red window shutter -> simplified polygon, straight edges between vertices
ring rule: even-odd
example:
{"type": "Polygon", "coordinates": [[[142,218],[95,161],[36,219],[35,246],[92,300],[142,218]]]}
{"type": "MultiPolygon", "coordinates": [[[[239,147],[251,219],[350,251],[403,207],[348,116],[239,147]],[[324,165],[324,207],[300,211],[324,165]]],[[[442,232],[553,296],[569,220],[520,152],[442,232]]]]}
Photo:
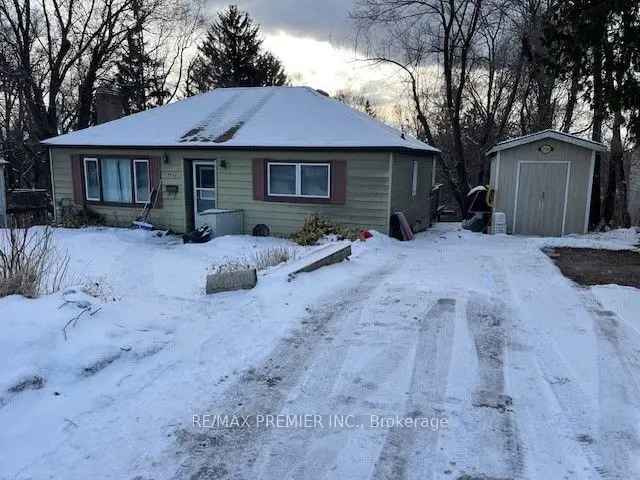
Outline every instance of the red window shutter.
{"type": "Polygon", "coordinates": [[[347,166],[347,162],[343,160],[331,161],[331,203],[336,204],[344,204],[346,201],[347,166]]]}
{"type": "Polygon", "coordinates": [[[80,155],[72,155],[71,158],[72,187],[73,187],[73,199],[75,204],[80,205],[84,204],[85,200],[84,183],[83,160],[80,155]]]}
{"type": "Polygon", "coordinates": [[[157,188],[157,198],[155,203],[155,207],[162,208],[163,193],[163,189],[161,183],[161,165],[162,161],[161,157],[151,157],[149,160],[149,169],[150,187],[151,191],[157,188]]]}
{"type": "Polygon", "coordinates": [[[266,160],[261,158],[254,158],[252,167],[253,169],[253,186],[254,200],[265,200],[266,194],[266,160]]]}

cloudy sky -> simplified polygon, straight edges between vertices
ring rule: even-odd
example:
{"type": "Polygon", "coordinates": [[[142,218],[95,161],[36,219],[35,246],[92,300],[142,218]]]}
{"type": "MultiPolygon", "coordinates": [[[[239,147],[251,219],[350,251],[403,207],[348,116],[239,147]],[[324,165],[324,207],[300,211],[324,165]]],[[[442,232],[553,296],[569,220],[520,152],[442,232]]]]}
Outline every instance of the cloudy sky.
{"type": "MultiPolygon", "coordinates": [[[[373,67],[354,51],[354,26],[349,17],[349,12],[353,7],[352,0],[235,0],[238,6],[249,13],[261,26],[266,48],[282,60],[288,73],[294,84],[305,85],[322,89],[332,94],[341,89],[351,90],[355,93],[365,94],[379,105],[393,103],[400,77],[388,68],[373,67]]],[[[216,10],[223,9],[229,5],[229,0],[209,0],[210,14],[214,15],[216,10]]]]}

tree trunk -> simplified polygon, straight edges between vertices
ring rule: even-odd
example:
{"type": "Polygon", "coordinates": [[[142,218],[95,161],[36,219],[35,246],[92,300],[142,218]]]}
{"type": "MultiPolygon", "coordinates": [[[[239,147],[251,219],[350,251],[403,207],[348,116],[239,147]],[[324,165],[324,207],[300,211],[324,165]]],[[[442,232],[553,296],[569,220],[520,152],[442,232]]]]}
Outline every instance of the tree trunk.
{"type": "Polygon", "coordinates": [[[78,103],[78,111],[77,128],[81,129],[89,127],[91,122],[91,111],[94,95],[94,89],[97,78],[97,69],[92,62],[89,66],[86,76],[81,82],[79,86],[78,103]]]}
{"type": "Polygon", "coordinates": [[[604,219],[607,225],[611,226],[626,227],[630,226],[630,217],[627,204],[627,188],[624,169],[624,154],[622,140],[621,129],[624,123],[624,117],[620,111],[614,113],[614,120],[612,128],[612,133],[611,152],[609,164],[608,182],[605,203],[605,208],[604,219]]]}
{"type": "Polygon", "coordinates": [[[573,124],[573,118],[578,96],[580,76],[580,66],[577,61],[572,70],[571,81],[564,118],[563,120],[562,131],[569,134],[573,124]]]}
{"type": "MultiPolygon", "coordinates": [[[[593,51],[593,75],[594,79],[593,88],[593,119],[592,140],[602,143],[602,133],[605,116],[605,110],[603,94],[603,90],[604,86],[602,77],[603,59],[600,47],[595,47],[593,51]]],[[[602,156],[600,152],[596,152],[591,199],[591,204],[589,218],[589,225],[591,230],[595,229],[600,225],[602,208],[601,189],[601,172],[602,156]]]]}

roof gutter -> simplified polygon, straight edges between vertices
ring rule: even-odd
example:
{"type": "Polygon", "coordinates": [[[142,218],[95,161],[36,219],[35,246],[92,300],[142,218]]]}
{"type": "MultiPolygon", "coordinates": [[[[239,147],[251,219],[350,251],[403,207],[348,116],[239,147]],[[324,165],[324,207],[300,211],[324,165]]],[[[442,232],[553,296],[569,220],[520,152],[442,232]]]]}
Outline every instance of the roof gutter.
{"type": "Polygon", "coordinates": [[[509,149],[547,139],[551,139],[591,150],[599,151],[603,152],[607,151],[607,147],[602,143],[586,139],[573,135],[553,130],[544,130],[539,132],[510,139],[496,144],[486,152],[485,156],[490,156],[500,151],[509,149]]]}
{"type": "Polygon", "coordinates": [[[360,151],[383,152],[399,152],[413,154],[438,154],[442,152],[434,147],[431,150],[407,147],[391,146],[377,146],[373,147],[359,146],[332,147],[326,146],[222,146],[192,145],[98,145],[84,145],[80,144],[68,145],[50,144],[45,142],[39,142],[50,149],[80,148],[85,149],[105,149],[124,150],[129,149],[152,150],[202,150],[225,151],[306,151],[310,150],[321,151],[360,151]]]}

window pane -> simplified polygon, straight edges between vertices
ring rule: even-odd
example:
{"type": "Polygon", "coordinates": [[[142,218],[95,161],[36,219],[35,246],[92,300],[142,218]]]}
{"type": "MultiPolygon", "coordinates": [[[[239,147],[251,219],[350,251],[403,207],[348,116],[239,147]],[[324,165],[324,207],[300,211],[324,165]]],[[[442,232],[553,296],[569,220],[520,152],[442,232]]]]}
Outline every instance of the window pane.
{"type": "Polygon", "coordinates": [[[100,190],[98,178],[98,166],[97,161],[86,161],[86,168],[85,172],[86,176],[86,190],[87,199],[100,199],[100,190]]]}
{"type": "Polygon", "coordinates": [[[136,190],[136,198],[138,202],[148,202],[150,195],[150,186],[149,173],[148,162],[134,162],[135,168],[136,190]]]}
{"type": "Polygon", "coordinates": [[[412,177],[412,195],[415,196],[417,192],[418,176],[418,162],[414,160],[415,161],[412,161],[411,173],[412,177]]]}
{"type": "Polygon", "coordinates": [[[302,165],[301,168],[301,195],[327,197],[329,196],[328,185],[328,180],[329,170],[328,166],[308,166],[302,165]]]}
{"type": "Polygon", "coordinates": [[[200,213],[206,210],[215,208],[215,192],[211,190],[197,190],[197,206],[196,206],[198,213],[200,213]]]}
{"type": "Polygon", "coordinates": [[[102,174],[103,200],[106,202],[112,202],[131,203],[132,199],[131,160],[127,159],[113,159],[107,158],[101,160],[102,164],[102,174]]]}
{"type": "Polygon", "coordinates": [[[269,164],[269,194],[293,195],[296,195],[296,169],[295,165],[281,165],[269,164]]]}
{"type": "Polygon", "coordinates": [[[202,188],[215,188],[215,167],[211,166],[204,166],[196,165],[197,173],[197,187],[202,188]]]}

